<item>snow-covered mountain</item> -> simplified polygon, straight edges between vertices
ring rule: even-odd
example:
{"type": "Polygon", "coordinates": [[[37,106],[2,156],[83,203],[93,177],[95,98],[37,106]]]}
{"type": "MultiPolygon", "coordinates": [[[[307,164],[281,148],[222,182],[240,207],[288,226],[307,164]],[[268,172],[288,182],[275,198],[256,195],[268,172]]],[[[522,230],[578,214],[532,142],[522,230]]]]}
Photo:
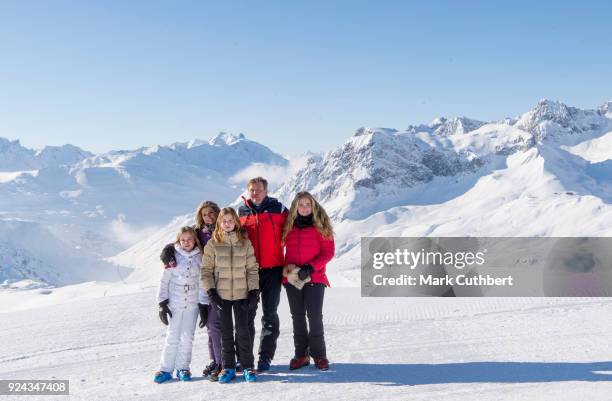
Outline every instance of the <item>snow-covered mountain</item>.
{"type": "MultiPolygon", "coordinates": [[[[462,118],[447,119],[439,118],[426,125],[411,126],[405,131],[383,128],[360,128],[348,141],[321,160],[311,159],[307,166],[286,182],[276,194],[286,202],[299,190],[308,190],[324,203],[336,220],[365,218],[376,212],[400,205],[441,203],[456,197],[477,179],[505,166],[509,155],[531,149],[562,152],[563,147],[576,146],[581,142],[593,140],[612,131],[611,119],[605,115],[605,105],[599,110],[582,110],[547,100],[542,100],[531,110],[517,118],[488,123],[462,118]]],[[[592,175],[593,166],[584,165],[585,179],[592,175]]],[[[597,147],[605,152],[606,144],[601,142],[597,147]]],[[[571,155],[562,155],[561,158],[570,159],[571,155]]]]}
{"type": "MultiPolygon", "coordinates": [[[[612,122],[608,103],[597,110],[582,110],[549,100],[542,100],[531,110],[517,117],[489,123],[465,118],[438,118],[430,124],[412,125],[403,131],[387,128],[361,128],[342,145],[323,156],[311,156],[302,168],[289,178],[272,194],[288,205],[297,191],[308,190],[321,201],[335,221],[337,256],[330,271],[337,285],[359,283],[359,242],[361,236],[434,236],[438,235],[499,236],[543,236],[612,235],[612,122]]],[[[127,250],[111,260],[139,268],[135,279],[153,282],[159,275],[158,249],[171,239],[174,231],[172,223],[144,242],[127,250]]],[[[177,219],[188,221],[192,216],[184,215],[177,219]]]]}
{"type": "Polygon", "coordinates": [[[81,222],[92,218],[97,226],[118,220],[139,226],[162,225],[181,211],[191,211],[199,201],[208,197],[223,203],[234,199],[243,189],[229,179],[240,171],[255,163],[276,166],[286,166],[288,161],[264,146],[248,139],[243,135],[236,136],[223,133],[208,141],[194,141],[185,144],[177,143],[167,146],[156,146],[129,151],[114,151],[94,156],[69,145],[61,147],[48,147],[40,151],[35,151],[24,148],[16,141],[2,140],[0,150],[0,211],[14,217],[48,222],[51,216],[60,214],[63,222],[81,222]]]}
{"type": "MultiPolygon", "coordinates": [[[[446,146],[443,141],[434,142],[422,136],[390,129],[378,129],[360,128],[353,136],[338,149],[331,152],[323,159],[310,159],[307,165],[279,189],[276,195],[287,201],[299,190],[309,190],[328,207],[331,215],[337,220],[347,217],[361,218],[400,202],[406,197],[408,190],[420,184],[428,183],[435,177],[474,173],[483,163],[481,159],[467,152],[456,152],[446,146]]],[[[426,131],[423,135],[437,135],[426,131]]]]}
{"type": "MultiPolygon", "coordinates": [[[[0,238],[0,279],[12,281],[25,277],[54,284],[73,282],[60,272],[71,271],[61,264],[49,262],[56,257],[60,258],[68,249],[75,249],[92,260],[114,255],[166,224],[179,213],[192,213],[202,200],[211,199],[223,204],[229,203],[244,191],[244,182],[236,175],[247,177],[251,166],[283,169],[289,165],[288,160],[262,145],[243,136],[222,133],[208,141],[199,140],[162,146],[146,147],[131,151],[116,151],[95,155],[70,145],[33,150],[25,148],[17,141],[0,140],[0,224],[17,221],[27,222],[30,226],[67,246],[66,250],[51,246],[48,255],[38,260],[32,248],[15,246],[0,238]]],[[[98,279],[87,269],[83,269],[84,274],[75,275],[81,279],[98,279]]]]}
{"type": "Polygon", "coordinates": [[[243,191],[243,183],[238,184],[229,178],[254,164],[260,164],[285,167],[288,161],[261,144],[247,139],[244,135],[235,136],[222,133],[209,141],[193,141],[189,143],[176,143],[169,146],[157,146],[131,151],[112,152],[83,160],[72,168],[70,173],[81,191],[70,197],[71,202],[87,204],[92,210],[97,205],[102,205],[106,216],[124,216],[125,220],[133,224],[147,222],[152,225],[164,224],[179,213],[184,213],[194,210],[198,203],[205,199],[214,199],[221,203],[229,202],[243,191]]]}
{"type": "Polygon", "coordinates": [[[42,149],[38,150],[29,149],[22,146],[19,140],[11,141],[5,138],[0,138],[0,169],[1,173],[26,171],[31,170],[38,170],[44,168],[63,165],[68,166],[73,165],[86,158],[92,156],[92,154],[77,147],[72,145],[54,146],[47,146],[42,149]]]}
{"type": "MultiPolygon", "coordinates": [[[[297,191],[308,190],[321,200],[335,220],[338,243],[336,270],[358,282],[359,242],[360,236],[576,236],[581,235],[612,236],[612,121],[609,102],[596,110],[582,110],[549,100],[542,100],[531,110],[515,118],[497,122],[472,124],[473,130],[440,128],[440,123],[453,120],[438,119],[429,125],[413,126],[402,132],[386,129],[361,129],[340,148],[331,152],[321,161],[313,160],[275,193],[287,203],[297,191]]],[[[458,127],[456,123],[447,126],[458,127]]]]}
{"type": "Polygon", "coordinates": [[[229,177],[253,163],[264,163],[274,165],[286,165],[288,161],[268,148],[256,142],[249,140],[242,134],[237,136],[225,133],[221,133],[209,141],[194,140],[186,143],[175,143],[169,146],[162,146],[158,145],[133,151],[115,151],[85,159],[73,168],[73,172],[84,186],[97,184],[96,180],[103,176],[99,171],[103,169],[114,169],[123,180],[133,184],[141,180],[152,180],[159,183],[165,181],[179,182],[183,181],[187,183],[195,177],[182,176],[179,169],[187,169],[186,173],[195,171],[199,175],[213,174],[223,178],[229,177]]]}
{"type": "Polygon", "coordinates": [[[320,200],[334,219],[338,254],[329,271],[337,285],[359,283],[359,241],[362,236],[437,236],[445,235],[494,236],[612,236],[612,101],[594,110],[584,110],[543,99],[534,108],[516,117],[492,122],[484,122],[466,118],[437,118],[431,124],[411,125],[404,131],[387,128],[361,128],[342,145],[323,156],[313,155],[290,166],[287,159],[244,137],[221,134],[207,142],[201,140],[86,157],[69,167],[55,164],[38,170],[29,170],[0,184],[0,191],[10,196],[0,199],[0,210],[12,217],[35,218],[58,237],[74,246],[82,246],[83,237],[99,258],[114,255],[109,261],[135,270],[125,281],[151,283],[159,278],[158,254],[162,246],[172,239],[178,226],[192,223],[194,209],[202,199],[209,198],[224,204],[235,203],[244,186],[234,184],[256,174],[273,175],[276,181],[285,174],[286,179],[272,194],[288,205],[297,191],[308,190],[320,200]],[[109,245],[108,235],[118,244],[118,238],[127,237],[126,246],[109,245]],[[97,229],[101,221],[110,226],[106,231],[97,229]]]}
{"type": "Polygon", "coordinates": [[[472,131],[481,127],[486,122],[475,120],[465,117],[457,117],[449,119],[442,117],[438,117],[429,124],[411,125],[405,131],[413,133],[428,132],[441,136],[466,133],[472,131]]]}

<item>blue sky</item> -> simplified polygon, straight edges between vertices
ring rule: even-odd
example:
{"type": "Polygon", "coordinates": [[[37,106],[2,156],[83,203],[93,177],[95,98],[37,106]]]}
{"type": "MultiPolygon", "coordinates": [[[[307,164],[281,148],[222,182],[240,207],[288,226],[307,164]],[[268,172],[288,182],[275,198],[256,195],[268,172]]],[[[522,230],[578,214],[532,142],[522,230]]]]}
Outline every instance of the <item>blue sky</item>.
{"type": "Polygon", "coordinates": [[[5,1],[0,2],[0,136],[19,140],[28,147],[71,143],[95,152],[211,137],[220,131],[242,133],[280,152],[295,153],[307,149],[318,151],[330,150],[345,141],[359,126],[405,128],[410,124],[427,123],[437,116],[465,116],[485,120],[495,120],[525,112],[541,98],[550,98],[583,108],[593,108],[612,98],[612,1],[509,1],[504,4],[492,1],[309,1],[305,2],[105,1],[5,1]]]}

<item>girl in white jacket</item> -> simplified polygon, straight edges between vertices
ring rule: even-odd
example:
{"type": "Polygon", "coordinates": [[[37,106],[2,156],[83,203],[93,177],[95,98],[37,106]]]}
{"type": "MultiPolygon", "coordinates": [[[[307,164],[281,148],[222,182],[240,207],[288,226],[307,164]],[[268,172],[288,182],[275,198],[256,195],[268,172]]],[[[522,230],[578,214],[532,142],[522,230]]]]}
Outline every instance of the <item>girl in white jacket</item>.
{"type": "MultiPolygon", "coordinates": [[[[161,383],[172,379],[172,372],[176,369],[177,378],[182,381],[187,381],[191,380],[190,366],[193,340],[199,312],[208,310],[202,306],[209,304],[208,296],[200,287],[201,247],[196,233],[192,227],[183,227],[177,234],[175,245],[176,266],[165,268],[161,278],[157,299],[159,303],[159,315],[162,322],[168,326],[165,343],[162,353],[159,371],[155,373],[154,382],[161,383]]],[[[207,317],[201,313],[201,328],[207,317]]]]}

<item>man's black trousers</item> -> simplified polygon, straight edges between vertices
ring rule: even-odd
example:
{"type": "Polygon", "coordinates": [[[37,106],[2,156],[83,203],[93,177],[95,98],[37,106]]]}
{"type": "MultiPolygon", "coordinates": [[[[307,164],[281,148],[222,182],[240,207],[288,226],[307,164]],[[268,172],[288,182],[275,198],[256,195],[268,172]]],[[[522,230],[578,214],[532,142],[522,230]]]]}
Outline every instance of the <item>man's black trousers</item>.
{"type": "MultiPolygon", "coordinates": [[[[258,353],[260,360],[267,360],[271,361],[274,357],[275,352],[279,335],[279,317],[277,311],[280,300],[282,273],[283,266],[269,268],[260,268],[259,273],[259,282],[263,315],[261,319],[262,324],[262,328],[258,353]]],[[[255,336],[255,320],[257,309],[249,311],[249,323],[248,328],[251,344],[254,344],[255,336]]]]}

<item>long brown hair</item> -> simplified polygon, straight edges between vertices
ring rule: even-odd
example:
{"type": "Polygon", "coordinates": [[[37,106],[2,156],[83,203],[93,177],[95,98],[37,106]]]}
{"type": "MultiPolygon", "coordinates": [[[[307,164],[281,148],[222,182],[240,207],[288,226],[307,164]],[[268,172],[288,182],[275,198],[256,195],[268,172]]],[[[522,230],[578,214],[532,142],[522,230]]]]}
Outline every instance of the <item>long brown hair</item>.
{"type": "Polygon", "coordinates": [[[293,227],[295,219],[298,213],[298,202],[302,199],[309,199],[311,203],[313,218],[313,225],[325,239],[332,239],[334,234],[331,221],[325,210],[314,198],[308,191],[302,191],[297,194],[292,202],[285,225],[282,238],[282,242],[284,243],[288,234],[293,227]]]}
{"type": "Polygon", "coordinates": [[[218,215],[220,211],[219,207],[215,202],[211,201],[203,201],[198,207],[196,211],[195,219],[196,223],[195,225],[196,229],[200,229],[201,230],[204,226],[205,224],[202,215],[202,210],[206,208],[210,208],[218,215]]]}
{"type": "Polygon", "coordinates": [[[179,231],[176,236],[175,244],[178,244],[180,247],[180,238],[182,234],[187,233],[191,234],[194,239],[195,243],[195,245],[200,251],[202,250],[202,246],[199,240],[196,232],[193,228],[188,226],[183,226],[179,231]]]}
{"type": "Polygon", "coordinates": [[[237,235],[239,240],[241,243],[247,238],[248,238],[246,230],[242,226],[240,222],[239,218],[234,208],[226,207],[221,209],[218,215],[217,219],[217,223],[214,231],[212,237],[217,242],[222,242],[225,235],[225,231],[223,230],[221,222],[223,217],[227,214],[231,215],[234,221],[235,225],[234,231],[237,235]]]}

